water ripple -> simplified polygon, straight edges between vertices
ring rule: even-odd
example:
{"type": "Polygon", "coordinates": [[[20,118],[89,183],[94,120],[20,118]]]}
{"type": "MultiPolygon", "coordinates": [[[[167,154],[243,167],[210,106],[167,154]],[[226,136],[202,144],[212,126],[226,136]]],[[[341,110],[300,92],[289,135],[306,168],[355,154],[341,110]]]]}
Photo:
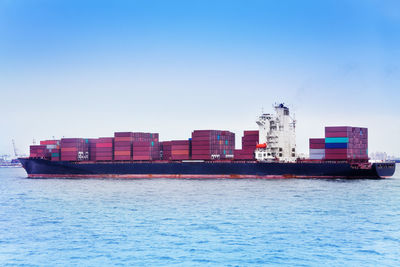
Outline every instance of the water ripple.
{"type": "Polygon", "coordinates": [[[283,180],[181,180],[155,179],[151,180],[63,179],[26,179],[22,169],[0,169],[0,266],[214,266],[250,266],[273,265],[306,266],[400,266],[400,177],[386,180],[283,180]]]}

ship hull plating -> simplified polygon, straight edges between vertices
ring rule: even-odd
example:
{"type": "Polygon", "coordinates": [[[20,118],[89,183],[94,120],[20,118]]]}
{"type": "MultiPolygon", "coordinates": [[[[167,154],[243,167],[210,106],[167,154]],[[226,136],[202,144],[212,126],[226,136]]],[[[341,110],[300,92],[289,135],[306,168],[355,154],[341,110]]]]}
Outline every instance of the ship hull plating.
{"type": "Polygon", "coordinates": [[[295,178],[365,178],[375,179],[391,177],[394,173],[395,169],[395,163],[385,163],[373,164],[370,168],[364,169],[352,168],[349,163],[272,163],[248,162],[102,162],[56,162],[40,159],[33,159],[21,158],[20,160],[27,173],[29,178],[139,178],[168,178],[203,179],[210,178],[214,179],[218,178],[229,179],[249,178],[270,179],[295,178]]]}

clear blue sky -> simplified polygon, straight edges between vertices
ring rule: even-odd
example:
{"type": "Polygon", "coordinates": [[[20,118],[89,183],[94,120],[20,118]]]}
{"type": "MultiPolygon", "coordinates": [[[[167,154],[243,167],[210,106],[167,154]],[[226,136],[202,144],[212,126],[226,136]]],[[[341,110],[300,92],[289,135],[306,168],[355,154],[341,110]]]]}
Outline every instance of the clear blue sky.
{"type": "Polygon", "coordinates": [[[0,105],[2,109],[0,140],[0,153],[11,153],[13,137],[20,151],[27,152],[33,137],[37,140],[55,137],[86,137],[111,136],[114,131],[158,131],[162,140],[188,138],[193,129],[215,128],[233,130],[239,137],[244,129],[256,129],[255,119],[262,109],[269,112],[274,102],[284,102],[292,107],[298,121],[297,135],[298,151],[308,151],[308,138],[323,136],[324,125],[352,125],[369,127],[370,151],[383,151],[400,156],[400,2],[379,0],[332,1],[328,0],[282,1],[148,1],[56,1],[0,0],[0,105]]]}

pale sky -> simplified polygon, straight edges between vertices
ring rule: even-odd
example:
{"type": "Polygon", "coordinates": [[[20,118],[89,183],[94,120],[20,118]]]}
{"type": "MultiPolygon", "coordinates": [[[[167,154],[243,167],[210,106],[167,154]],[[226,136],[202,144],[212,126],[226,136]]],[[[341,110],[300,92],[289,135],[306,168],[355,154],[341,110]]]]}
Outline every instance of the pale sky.
{"type": "Polygon", "coordinates": [[[308,137],[324,137],[324,126],[341,125],[369,127],[369,152],[383,151],[400,157],[400,1],[345,0],[267,1],[83,1],[0,1],[0,82],[2,114],[0,118],[0,154],[12,154],[11,139],[15,139],[19,151],[27,153],[33,138],[37,140],[65,137],[89,137],[112,136],[115,131],[140,131],[159,132],[161,140],[189,138],[193,129],[219,129],[235,131],[238,148],[243,130],[258,128],[254,121],[264,107],[264,112],[272,112],[273,102],[285,102],[296,114],[298,152],[308,152],[308,137]]]}

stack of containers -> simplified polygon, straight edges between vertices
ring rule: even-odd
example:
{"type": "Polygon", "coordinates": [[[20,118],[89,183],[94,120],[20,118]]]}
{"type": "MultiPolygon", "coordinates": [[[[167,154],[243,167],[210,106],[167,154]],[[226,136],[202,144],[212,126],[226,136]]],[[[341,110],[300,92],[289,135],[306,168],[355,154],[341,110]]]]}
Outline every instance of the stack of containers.
{"type": "Polygon", "coordinates": [[[197,160],[201,160],[224,159],[233,158],[233,156],[235,145],[235,134],[231,132],[227,131],[213,130],[196,130],[192,132],[192,159],[197,160]]]}
{"type": "Polygon", "coordinates": [[[354,127],[353,126],[351,135],[349,139],[349,146],[348,153],[350,154],[351,158],[356,160],[363,161],[368,161],[368,128],[354,127]]]}
{"type": "Polygon", "coordinates": [[[162,159],[165,160],[171,160],[171,141],[165,141],[160,143],[162,152],[162,159]]]}
{"type": "Polygon", "coordinates": [[[313,160],[321,160],[325,158],[325,139],[323,138],[310,138],[309,141],[309,151],[310,159],[313,160]]]}
{"type": "Polygon", "coordinates": [[[115,132],[114,135],[114,160],[132,160],[132,143],[134,139],[134,133],[132,132],[115,132]]]}
{"type": "Polygon", "coordinates": [[[158,142],[150,141],[133,141],[133,155],[132,159],[135,160],[146,160],[144,161],[153,160],[158,160],[160,156],[160,149],[159,144],[158,142]]]}
{"type": "Polygon", "coordinates": [[[341,126],[339,127],[325,127],[325,160],[347,160],[368,161],[368,128],[341,126]]]}
{"type": "Polygon", "coordinates": [[[96,145],[98,141],[98,139],[89,139],[89,160],[91,161],[95,161],[96,159],[96,145]]]}
{"type": "Polygon", "coordinates": [[[252,150],[253,153],[259,140],[259,131],[257,130],[252,130],[254,131],[246,130],[248,131],[244,131],[244,134],[242,138],[242,149],[245,150],[247,149],[252,150]]]}
{"type": "Polygon", "coordinates": [[[89,144],[88,139],[78,138],[63,138],[60,143],[61,151],[61,161],[77,161],[88,160],[89,158],[89,144]]]}
{"type": "Polygon", "coordinates": [[[48,155],[51,159],[53,161],[59,161],[60,159],[60,140],[42,140],[41,142],[40,140],[40,145],[45,145],[48,155]]]}
{"type": "Polygon", "coordinates": [[[159,133],[149,133],[135,132],[133,134],[132,151],[132,160],[144,160],[146,161],[151,160],[160,160],[160,154],[159,133]]]}
{"type": "Polygon", "coordinates": [[[175,141],[171,141],[171,160],[186,160],[190,159],[190,141],[188,140],[173,140],[175,141]]]}
{"type": "Polygon", "coordinates": [[[95,156],[93,159],[93,160],[98,161],[109,161],[113,160],[113,137],[101,137],[103,138],[98,138],[98,140],[96,142],[95,156]]]}
{"type": "Polygon", "coordinates": [[[46,148],[46,145],[31,145],[30,148],[30,158],[49,158],[51,156],[46,148]]]}
{"type": "Polygon", "coordinates": [[[259,131],[257,130],[252,130],[254,131],[246,130],[248,131],[244,131],[244,134],[242,138],[242,149],[240,150],[235,150],[234,158],[237,160],[250,160],[254,159],[254,152],[258,143],[259,139],[259,131]]]}

